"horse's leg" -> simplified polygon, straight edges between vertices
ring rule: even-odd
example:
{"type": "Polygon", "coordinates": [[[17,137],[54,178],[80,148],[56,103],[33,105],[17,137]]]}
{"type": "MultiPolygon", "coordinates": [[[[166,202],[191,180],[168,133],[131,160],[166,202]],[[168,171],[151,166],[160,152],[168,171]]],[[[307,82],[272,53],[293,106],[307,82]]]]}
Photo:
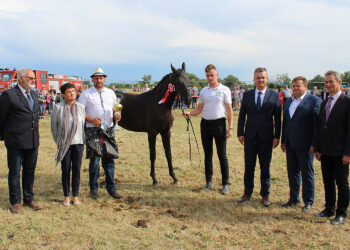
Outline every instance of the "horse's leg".
{"type": "Polygon", "coordinates": [[[155,165],[154,165],[156,157],[156,134],[155,134],[148,132],[149,151],[150,153],[151,169],[150,176],[152,177],[153,181],[153,185],[157,185],[158,183],[158,182],[155,175],[155,165]]]}
{"type": "Polygon", "coordinates": [[[165,153],[165,155],[167,159],[169,171],[169,175],[173,178],[174,182],[174,184],[178,184],[178,180],[175,175],[172,163],[171,149],[170,144],[170,140],[171,134],[170,130],[166,130],[166,131],[161,132],[162,140],[165,153]]]}

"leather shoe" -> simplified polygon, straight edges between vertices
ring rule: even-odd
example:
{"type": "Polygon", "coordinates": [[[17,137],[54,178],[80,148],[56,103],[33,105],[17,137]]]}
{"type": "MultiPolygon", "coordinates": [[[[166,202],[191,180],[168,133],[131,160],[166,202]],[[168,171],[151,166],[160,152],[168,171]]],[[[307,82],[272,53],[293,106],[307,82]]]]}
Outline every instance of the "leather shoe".
{"type": "Polygon", "coordinates": [[[23,205],[31,208],[35,210],[40,210],[42,208],[37,202],[31,201],[29,202],[24,202],[24,203],[23,205]]]}
{"type": "Polygon", "coordinates": [[[341,215],[337,215],[336,217],[331,220],[331,224],[334,225],[338,225],[343,224],[345,220],[345,216],[341,215]]]}
{"type": "Polygon", "coordinates": [[[221,191],[222,194],[225,195],[229,193],[229,189],[227,184],[225,185],[224,185],[222,190],[221,191]]]}
{"type": "Polygon", "coordinates": [[[90,198],[91,198],[95,200],[99,199],[98,198],[98,196],[97,192],[90,192],[90,198]]]}
{"type": "Polygon", "coordinates": [[[114,193],[110,193],[110,196],[116,199],[121,199],[122,197],[119,193],[115,192],[114,193]]]}
{"type": "Polygon", "coordinates": [[[270,206],[271,204],[270,199],[269,201],[269,197],[263,197],[262,200],[263,205],[266,207],[270,206]]]}
{"type": "Polygon", "coordinates": [[[334,214],[334,212],[330,212],[325,209],[324,210],[314,215],[317,217],[332,217],[334,214]]]}
{"type": "Polygon", "coordinates": [[[22,204],[15,204],[10,207],[9,206],[9,210],[14,214],[18,214],[21,213],[22,210],[21,205],[22,204]]]}
{"type": "Polygon", "coordinates": [[[207,191],[211,189],[212,187],[212,182],[208,181],[210,182],[207,182],[205,188],[204,186],[203,190],[207,191]]]}
{"type": "Polygon", "coordinates": [[[237,200],[237,202],[242,203],[250,200],[251,198],[252,197],[245,194],[237,200]]]}
{"type": "Polygon", "coordinates": [[[302,212],[308,213],[309,212],[312,210],[312,205],[308,204],[307,204],[302,208],[302,212]]]}
{"type": "Polygon", "coordinates": [[[289,200],[288,202],[284,203],[281,204],[281,206],[286,208],[289,207],[295,206],[300,202],[294,201],[289,200]]]}

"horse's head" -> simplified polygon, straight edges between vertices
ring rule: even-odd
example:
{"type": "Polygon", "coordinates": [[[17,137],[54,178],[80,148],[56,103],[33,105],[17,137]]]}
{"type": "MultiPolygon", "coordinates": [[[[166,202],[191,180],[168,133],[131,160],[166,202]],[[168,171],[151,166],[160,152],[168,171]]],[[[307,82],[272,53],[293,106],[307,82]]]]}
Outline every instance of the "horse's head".
{"type": "Polygon", "coordinates": [[[172,64],[171,67],[171,68],[173,72],[171,76],[172,83],[174,84],[176,93],[180,95],[185,104],[188,105],[190,104],[190,99],[188,89],[190,80],[188,78],[186,74],[185,63],[183,63],[181,69],[175,69],[172,64]]]}

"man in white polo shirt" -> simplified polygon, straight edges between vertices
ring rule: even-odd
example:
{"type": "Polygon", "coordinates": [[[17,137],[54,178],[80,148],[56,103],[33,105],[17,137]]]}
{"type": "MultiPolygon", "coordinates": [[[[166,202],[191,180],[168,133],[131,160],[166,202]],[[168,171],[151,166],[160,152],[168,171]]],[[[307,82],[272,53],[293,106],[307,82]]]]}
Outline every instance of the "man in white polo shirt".
{"type": "MultiPolygon", "coordinates": [[[[97,68],[91,76],[94,86],[82,93],[79,99],[79,102],[85,105],[86,117],[86,122],[87,132],[96,128],[103,128],[104,130],[114,134],[114,130],[109,128],[113,127],[113,119],[114,115],[113,111],[113,107],[116,102],[116,96],[113,90],[103,87],[106,80],[106,76],[101,68],[97,68]]],[[[98,199],[98,185],[97,181],[99,176],[99,162],[101,157],[89,152],[89,149],[87,145],[87,156],[90,160],[89,167],[89,175],[90,197],[94,199],[98,199]]],[[[115,166],[114,159],[106,156],[102,156],[102,166],[104,169],[106,177],[106,188],[108,192],[113,198],[120,199],[121,195],[117,193],[114,180],[114,174],[115,166]]],[[[114,118],[117,122],[121,119],[120,113],[119,116],[114,118]]]]}
{"type": "Polygon", "coordinates": [[[228,138],[232,136],[233,122],[233,112],[231,106],[231,93],[229,88],[218,82],[218,74],[216,68],[213,64],[208,64],[205,69],[206,77],[209,85],[201,90],[199,96],[199,103],[196,109],[189,112],[185,112],[184,115],[186,117],[190,115],[197,115],[203,113],[201,123],[201,135],[202,143],[205,154],[205,167],[206,185],[203,190],[210,190],[212,187],[213,165],[212,161],[213,149],[213,137],[215,141],[221,169],[222,179],[222,186],[223,184],[222,194],[227,194],[229,191],[228,185],[229,181],[229,168],[226,153],[226,143],[228,138]],[[225,109],[228,122],[228,128],[226,131],[226,126],[225,109]]]}

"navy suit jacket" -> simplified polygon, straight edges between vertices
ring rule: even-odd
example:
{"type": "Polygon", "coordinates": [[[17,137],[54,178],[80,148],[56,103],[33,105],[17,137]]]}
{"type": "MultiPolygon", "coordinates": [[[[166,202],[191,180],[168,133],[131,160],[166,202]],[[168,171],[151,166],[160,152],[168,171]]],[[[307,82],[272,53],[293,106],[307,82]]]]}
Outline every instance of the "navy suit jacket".
{"type": "Polygon", "coordinates": [[[259,112],[255,103],[255,88],[244,93],[240,110],[239,114],[238,123],[237,136],[245,136],[245,138],[249,140],[253,140],[257,137],[261,140],[266,142],[270,142],[275,138],[279,139],[281,131],[281,109],[280,98],[279,94],[275,91],[268,89],[266,91],[260,111],[259,112]]]}
{"type": "Polygon", "coordinates": [[[39,144],[39,133],[38,129],[39,111],[38,94],[32,90],[30,92],[31,96],[34,101],[34,106],[32,111],[26,98],[23,94],[20,88],[18,86],[7,90],[0,96],[0,140],[4,140],[6,148],[25,149],[31,149],[38,148],[39,144]]]}
{"type": "Polygon", "coordinates": [[[307,93],[301,102],[296,109],[292,118],[290,118],[289,108],[293,100],[291,97],[284,105],[283,110],[283,115],[282,134],[281,143],[295,150],[309,150],[311,146],[316,146],[316,136],[318,135],[319,127],[319,115],[321,100],[319,97],[308,94],[307,93]]]}
{"type": "Polygon", "coordinates": [[[340,156],[345,155],[350,156],[350,97],[345,95],[342,93],[337,100],[334,105],[326,123],[326,119],[325,108],[329,99],[324,100],[321,105],[320,112],[320,127],[318,139],[317,144],[317,152],[331,156],[340,156]]]}

